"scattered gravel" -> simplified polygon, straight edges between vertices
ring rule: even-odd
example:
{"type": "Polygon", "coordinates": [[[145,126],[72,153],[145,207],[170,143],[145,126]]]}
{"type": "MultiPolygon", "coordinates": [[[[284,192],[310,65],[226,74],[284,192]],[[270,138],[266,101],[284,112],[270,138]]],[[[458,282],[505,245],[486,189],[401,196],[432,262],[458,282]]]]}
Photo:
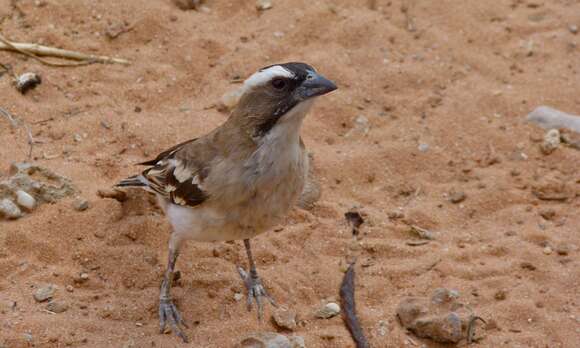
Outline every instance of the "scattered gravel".
{"type": "Polygon", "coordinates": [[[10,177],[0,181],[0,216],[4,215],[5,217],[13,219],[23,216],[22,210],[12,201],[14,198],[19,205],[28,211],[42,203],[53,203],[74,193],[75,189],[70,180],[62,176],[56,174],[46,168],[23,162],[24,163],[14,163],[10,168],[10,177]]]}

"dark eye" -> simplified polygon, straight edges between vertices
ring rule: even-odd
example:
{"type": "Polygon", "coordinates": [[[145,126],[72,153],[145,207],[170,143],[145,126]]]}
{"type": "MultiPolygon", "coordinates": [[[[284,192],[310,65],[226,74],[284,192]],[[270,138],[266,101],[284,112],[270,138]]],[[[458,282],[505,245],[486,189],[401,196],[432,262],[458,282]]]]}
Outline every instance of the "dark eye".
{"type": "Polygon", "coordinates": [[[286,87],[286,82],[285,80],[280,78],[275,78],[277,79],[272,80],[272,85],[275,89],[279,89],[280,90],[286,87]]]}

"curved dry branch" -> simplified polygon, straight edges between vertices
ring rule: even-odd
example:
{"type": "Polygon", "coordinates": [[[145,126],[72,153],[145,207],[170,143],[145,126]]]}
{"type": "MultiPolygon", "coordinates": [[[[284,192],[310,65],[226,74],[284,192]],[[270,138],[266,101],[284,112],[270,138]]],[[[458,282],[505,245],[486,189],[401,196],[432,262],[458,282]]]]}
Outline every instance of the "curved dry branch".
{"type": "Polygon", "coordinates": [[[64,66],[76,66],[97,63],[120,64],[125,65],[129,65],[130,61],[124,59],[105,56],[86,54],[80,52],[67,50],[31,43],[19,43],[10,41],[0,34],[0,50],[15,51],[35,59],[46,65],[63,67],[64,66]],[[52,62],[42,58],[39,56],[48,56],[69,59],[79,61],[75,63],[64,63],[52,62]]]}

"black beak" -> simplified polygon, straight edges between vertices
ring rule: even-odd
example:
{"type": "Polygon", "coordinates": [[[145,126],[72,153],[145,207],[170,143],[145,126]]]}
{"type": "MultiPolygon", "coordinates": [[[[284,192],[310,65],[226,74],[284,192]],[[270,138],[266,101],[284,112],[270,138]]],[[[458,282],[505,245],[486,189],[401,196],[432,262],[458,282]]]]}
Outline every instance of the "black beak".
{"type": "Polygon", "coordinates": [[[298,89],[299,96],[304,100],[314,97],[320,96],[328,93],[337,89],[336,84],[323,76],[314,72],[309,72],[307,77],[302,83],[298,89]]]}

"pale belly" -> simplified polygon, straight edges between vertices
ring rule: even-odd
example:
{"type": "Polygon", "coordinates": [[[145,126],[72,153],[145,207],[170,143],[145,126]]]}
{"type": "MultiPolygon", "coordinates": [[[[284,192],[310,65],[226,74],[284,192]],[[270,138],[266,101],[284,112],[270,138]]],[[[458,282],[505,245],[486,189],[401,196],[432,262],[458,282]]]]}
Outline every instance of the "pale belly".
{"type": "Polygon", "coordinates": [[[265,232],[277,224],[281,223],[297,200],[303,185],[281,185],[278,189],[271,192],[257,195],[240,204],[226,207],[207,202],[195,207],[180,206],[164,201],[162,204],[167,217],[173,228],[173,232],[181,239],[203,241],[207,242],[248,239],[265,232]],[[288,187],[294,187],[293,191],[288,187]]]}

